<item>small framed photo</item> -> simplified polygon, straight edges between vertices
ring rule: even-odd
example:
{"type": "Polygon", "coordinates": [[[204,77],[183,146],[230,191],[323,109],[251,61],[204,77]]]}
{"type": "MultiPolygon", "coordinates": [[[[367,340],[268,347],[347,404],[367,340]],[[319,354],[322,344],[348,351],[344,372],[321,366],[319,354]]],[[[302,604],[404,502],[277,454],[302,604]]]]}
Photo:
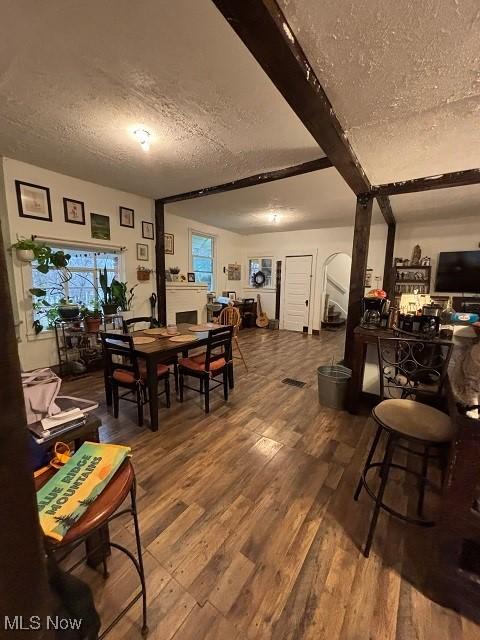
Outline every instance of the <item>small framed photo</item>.
{"type": "Polygon", "coordinates": [[[149,248],[147,244],[139,243],[138,242],[136,246],[137,248],[137,260],[142,261],[148,261],[149,259],[149,248]]]}
{"type": "Polygon", "coordinates": [[[234,291],[228,291],[227,294],[228,298],[233,301],[236,301],[236,292],[234,291]]]}
{"type": "Polygon", "coordinates": [[[173,234],[165,233],[164,238],[165,254],[169,254],[173,255],[174,253],[174,236],[173,234]]]}
{"type": "Polygon", "coordinates": [[[108,216],[94,213],[91,213],[91,234],[92,238],[104,240],[110,240],[110,219],[108,216]]]}
{"type": "Polygon", "coordinates": [[[83,202],[64,197],[63,200],[64,214],[65,222],[69,223],[85,225],[85,210],[83,202]]]}
{"type": "Polygon", "coordinates": [[[15,182],[17,199],[19,214],[21,217],[37,219],[37,220],[52,221],[52,213],[50,197],[50,192],[48,188],[42,186],[16,180],[15,182]]]}
{"type": "Polygon", "coordinates": [[[187,275],[187,281],[191,283],[195,283],[195,273],[191,272],[188,272],[187,275]]]}
{"type": "Polygon", "coordinates": [[[150,239],[153,240],[154,238],[154,227],[153,223],[142,221],[142,238],[146,239],[150,239]]]}
{"type": "Polygon", "coordinates": [[[134,210],[126,207],[120,206],[119,208],[120,226],[131,228],[134,228],[134,210]]]}

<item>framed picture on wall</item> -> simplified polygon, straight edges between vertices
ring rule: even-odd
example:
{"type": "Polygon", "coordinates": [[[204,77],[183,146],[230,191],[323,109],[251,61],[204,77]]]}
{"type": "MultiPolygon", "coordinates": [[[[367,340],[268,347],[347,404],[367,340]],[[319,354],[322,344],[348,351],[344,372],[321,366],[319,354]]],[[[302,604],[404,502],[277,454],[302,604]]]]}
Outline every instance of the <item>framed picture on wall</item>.
{"type": "Polygon", "coordinates": [[[101,214],[91,213],[91,234],[92,238],[100,239],[105,240],[110,240],[110,221],[109,217],[101,214]]]}
{"type": "Polygon", "coordinates": [[[64,214],[65,222],[69,223],[85,225],[85,211],[83,202],[64,197],[63,200],[64,214]]]}
{"type": "Polygon", "coordinates": [[[173,234],[165,233],[164,236],[164,240],[165,254],[169,254],[173,255],[174,253],[174,236],[173,234]]]}
{"type": "Polygon", "coordinates": [[[37,220],[52,221],[52,213],[50,197],[50,192],[48,188],[42,186],[16,180],[15,182],[17,199],[19,214],[21,217],[37,219],[37,220]]]}
{"type": "Polygon", "coordinates": [[[147,244],[139,243],[138,242],[136,246],[137,248],[137,260],[142,261],[148,261],[149,259],[149,249],[147,244]]]}
{"type": "Polygon", "coordinates": [[[154,227],[153,223],[142,221],[142,237],[145,239],[149,239],[153,240],[154,238],[154,227]]]}
{"type": "Polygon", "coordinates": [[[134,210],[126,207],[120,206],[119,209],[120,222],[120,226],[131,228],[134,228],[134,210]]]}

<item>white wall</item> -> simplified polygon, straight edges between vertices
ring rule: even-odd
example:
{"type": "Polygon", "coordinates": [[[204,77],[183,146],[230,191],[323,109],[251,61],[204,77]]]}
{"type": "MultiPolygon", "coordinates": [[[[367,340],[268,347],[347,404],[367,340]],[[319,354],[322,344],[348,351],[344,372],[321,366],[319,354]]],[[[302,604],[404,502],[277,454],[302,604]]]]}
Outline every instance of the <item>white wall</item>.
{"type": "Polygon", "coordinates": [[[422,255],[431,257],[432,271],[431,290],[433,294],[439,253],[445,251],[478,250],[480,241],[480,215],[475,217],[457,218],[452,211],[452,219],[424,222],[404,222],[397,224],[394,257],[411,258],[413,247],[417,244],[421,246],[422,255]]]}
{"type": "Polygon", "coordinates": [[[215,291],[217,295],[221,295],[222,291],[236,291],[239,298],[242,294],[243,282],[228,281],[227,274],[227,264],[236,262],[241,264],[242,256],[242,244],[243,236],[223,229],[205,224],[169,213],[167,204],[165,212],[165,232],[174,234],[174,255],[169,254],[165,255],[166,267],[180,266],[181,272],[185,274],[192,270],[189,241],[189,235],[191,230],[197,231],[215,236],[215,260],[216,264],[215,285],[215,291]]]}
{"type": "MultiPolygon", "coordinates": [[[[351,255],[353,236],[353,227],[331,228],[280,232],[243,236],[243,247],[244,295],[249,297],[260,293],[263,307],[270,319],[275,317],[275,288],[267,290],[263,288],[259,290],[249,287],[246,277],[248,261],[248,257],[273,257],[274,263],[278,260],[282,260],[282,282],[284,278],[285,258],[289,255],[313,255],[313,272],[310,302],[310,330],[320,328],[320,322],[322,315],[322,304],[325,260],[334,253],[343,252],[351,255]]],[[[383,276],[383,270],[385,246],[387,228],[386,224],[372,225],[370,237],[368,266],[373,269],[373,276],[383,276]]]]}
{"type": "MultiPolygon", "coordinates": [[[[56,238],[60,240],[99,244],[106,247],[125,246],[127,250],[122,255],[122,277],[131,285],[137,283],[136,268],[140,264],[152,269],[154,265],[154,242],[141,238],[141,220],[153,222],[153,200],[73,178],[24,163],[4,158],[3,163],[9,232],[9,245],[15,242],[18,237],[28,237],[33,234],[56,238]],[[53,222],[41,221],[19,217],[15,188],[15,179],[47,187],[50,191],[53,222]],[[64,222],[63,197],[68,197],[85,202],[86,226],[64,222]],[[90,229],[90,211],[110,216],[111,242],[92,239],[90,229]],[[119,206],[131,207],[135,212],[135,229],[119,227],[119,206]],[[138,263],[136,256],[136,242],[149,244],[149,261],[138,263]]],[[[18,301],[21,323],[19,350],[22,367],[26,370],[42,366],[51,366],[57,362],[55,342],[52,332],[43,332],[36,338],[31,327],[31,298],[27,292],[31,285],[31,267],[20,262],[12,255],[14,284],[18,301]]],[[[137,284],[133,306],[137,315],[149,315],[150,308],[148,298],[157,287],[152,273],[150,281],[137,284]]]]}

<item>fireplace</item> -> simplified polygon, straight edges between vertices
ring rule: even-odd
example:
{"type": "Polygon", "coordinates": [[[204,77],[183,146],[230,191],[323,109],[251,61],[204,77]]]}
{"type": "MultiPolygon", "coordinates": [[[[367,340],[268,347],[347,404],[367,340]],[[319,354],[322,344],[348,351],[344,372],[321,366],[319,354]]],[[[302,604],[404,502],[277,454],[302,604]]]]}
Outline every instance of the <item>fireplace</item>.
{"type": "Polygon", "coordinates": [[[193,324],[197,324],[198,320],[198,314],[197,310],[191,310],[193,311],[188,311],[176,312],[176,324],[185,323],[193,324]]]}

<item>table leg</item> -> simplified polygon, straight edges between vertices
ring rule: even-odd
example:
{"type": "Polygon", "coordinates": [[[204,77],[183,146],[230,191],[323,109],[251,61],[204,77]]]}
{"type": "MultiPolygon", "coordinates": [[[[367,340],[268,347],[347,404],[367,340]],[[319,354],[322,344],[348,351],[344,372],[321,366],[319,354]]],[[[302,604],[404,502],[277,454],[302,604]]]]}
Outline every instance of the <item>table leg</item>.
{"type": "Polygon", "coordinates": [[[153,431],[158,431],[158,391],[157,368],[155,360],[152,358],[147,359],[147,381],[149,397],[150,419],[150,429],[153,431]]]}
{"type": "Polygon", "coordinates": [[[348,411],[352,414],[356,414],[357,412],[363,385],[364,370],[367,344],[362,341],[355,339],[352,357],[352,361],[351,365],[352,371],[352,377],[349,385],[348,398],[348,411]]]}
{"type": "Polygon", "coordinates": [[[111,387],[109,371],[107,366],[104,366],[104,378],[105,394],[106,402],[107,406],[112,406],[112,391],[111,387]]]}
{"type": "Polygon", "coordinates": [[[234,389],[234,375],[233,362],[230,362],[228,366],[228,373],[229,387],[230,389],[234,389]]]}

